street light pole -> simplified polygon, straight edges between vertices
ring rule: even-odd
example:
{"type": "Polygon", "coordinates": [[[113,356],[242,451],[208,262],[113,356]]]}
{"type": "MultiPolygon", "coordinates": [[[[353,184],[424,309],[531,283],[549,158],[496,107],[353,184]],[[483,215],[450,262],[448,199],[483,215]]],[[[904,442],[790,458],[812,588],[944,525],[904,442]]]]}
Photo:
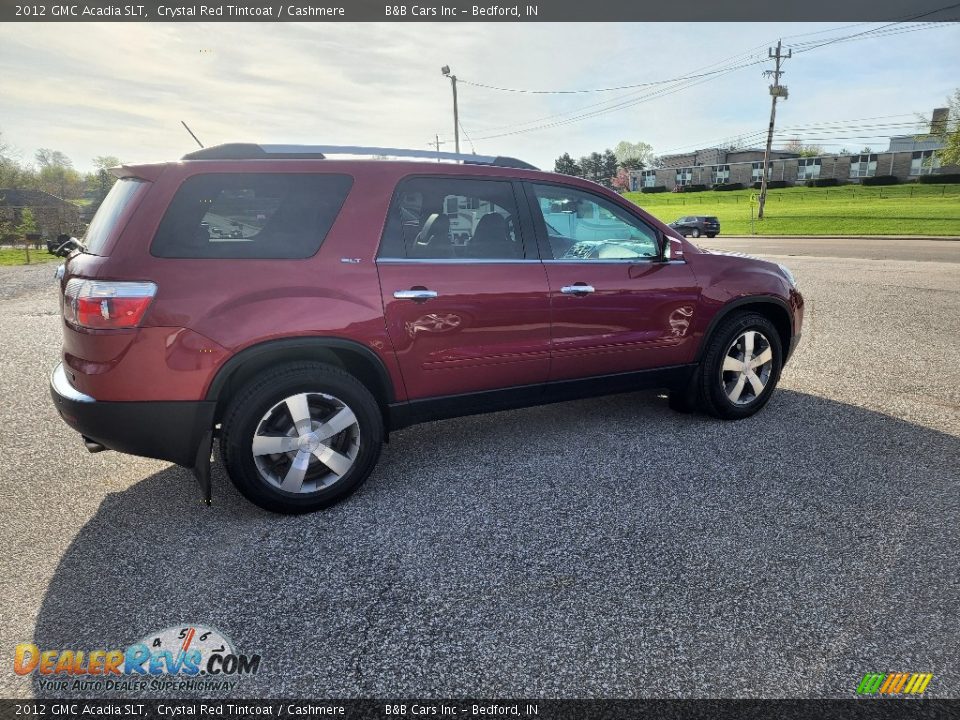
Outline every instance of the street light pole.
{"type": "Polygon", "coordinates": [[[451,82],[453,101],[454,128],[455,148],[455,153],[460,154],[459,131],[458,104],[457,93],[457,80],[456,76],[452,74],[449,66],[443,66],[441,69],[443,75],[449,77],[451,82]]]}

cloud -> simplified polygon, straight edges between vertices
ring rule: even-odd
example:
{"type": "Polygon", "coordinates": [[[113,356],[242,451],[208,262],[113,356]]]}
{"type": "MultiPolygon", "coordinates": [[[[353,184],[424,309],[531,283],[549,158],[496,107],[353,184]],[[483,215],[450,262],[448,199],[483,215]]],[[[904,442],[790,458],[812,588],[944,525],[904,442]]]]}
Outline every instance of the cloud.
{"type": "MultiPolygon", "coordinates": [[[[676,77],[736,56],[761,58],[778,33],[790,35],[821,30],[829,25],[502,23],[291,24],[281,23],[6,24],[0,31],[4,91],[0,99],[0,131],[29,158],[36,147],[54,147],[67,153],[79,168],[88,168],[94,155],[113,154],[131,162],[171,160],[192,149],[193,142],[178,123],[185,119],[206,144],[237,141],[426,147],[437,132],[452,150],[451,90],[439,67],[448,63],[463,80],[520,88],[571,89],[634,84],[676,77]]],[[[625,139],[649,141],[659,151],[749,133],[765,127],[769,100],[759,64],[669,95],[663,86],[607,93],[544,95],[501,92],[460,84],[461,121],[478,152],[514,155],[548,168],[559,153],[586,154],[625,139]],[[598,103],[640,101],[656,91],[660,95],[581,122],[480,141],[545,117],[594,111],[598,103]]],[[[794,57],[787,65],[791,99],[782,105],[781,122],[793,124],[929,110],[953,89],[960,52],[960,27],[950,27],[834,46],[794,57]]],[[[461,135],[462,150],[470,151],[470,143],[461,135]]]]}

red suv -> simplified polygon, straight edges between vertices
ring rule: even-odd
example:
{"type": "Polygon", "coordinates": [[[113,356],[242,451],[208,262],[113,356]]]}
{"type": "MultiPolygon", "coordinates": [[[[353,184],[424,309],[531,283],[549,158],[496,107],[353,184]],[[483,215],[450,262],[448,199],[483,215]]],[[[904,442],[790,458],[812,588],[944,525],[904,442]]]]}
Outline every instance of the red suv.
{"type": "Polygon", "coordinates": [[[214,438],[232,481],[248,499],[268,510],[293,513],[317,510],[348,495],[371,473],[389,431],[428,420],[651,387],[668,388],[672,408],[737,420],[765,406],[800,335],[804,303],[787,268],[763,260],[702,250],[618,195],[587,181],[542,171],[512,159],[400,150],[231,144],[198,150],[179,162],[116,168],[118,180],[60,273],[64,337],[63,361],[53,372],[50,391],[60,414],[94,452],[108,448],[192,467],[209,501],[209,471],[214,438]],[[426,158],[431,161],[326,159],[337,154],[426,158]]]}

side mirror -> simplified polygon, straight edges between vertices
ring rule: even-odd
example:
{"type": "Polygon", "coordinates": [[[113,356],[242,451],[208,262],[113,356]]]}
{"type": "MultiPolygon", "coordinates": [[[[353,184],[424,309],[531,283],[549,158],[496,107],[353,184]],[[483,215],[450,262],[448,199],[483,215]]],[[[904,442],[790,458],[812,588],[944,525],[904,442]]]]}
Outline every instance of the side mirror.
{"type": "Polygon", "coordinates": [[[81,246],[79,241],[77,239],[65,234],[62,234],[58,236],[56,243],[58,243],[53,250],[47,249],[54,255],[60,257],[66,257],[81,246]]]}
{"type": "Polygon", "coordinates": [[[661,261],[665,262],[676,261],[684,261],[683,245],[682,241],[669,235],[664,235],[663,238],[661,261]]]}

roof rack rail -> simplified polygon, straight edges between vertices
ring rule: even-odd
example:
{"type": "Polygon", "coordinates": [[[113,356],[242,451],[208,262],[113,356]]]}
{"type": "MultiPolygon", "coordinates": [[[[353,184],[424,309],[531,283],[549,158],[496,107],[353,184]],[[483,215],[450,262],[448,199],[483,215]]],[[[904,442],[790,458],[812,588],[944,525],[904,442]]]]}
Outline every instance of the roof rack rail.
{"type": "Polygon", "coordinates": [[[323,159],[333,155],[346,155],[394,157],[457,161],[465,164],[484,165],[522,169],[539,170],[535,166],[515,158],[500,156],[492,156],[411,149],[356,146],[255,144],[249,143],[227,143],[198,150],[184,155],[182,159],[187,160],[262,159],[323,159]]]}

